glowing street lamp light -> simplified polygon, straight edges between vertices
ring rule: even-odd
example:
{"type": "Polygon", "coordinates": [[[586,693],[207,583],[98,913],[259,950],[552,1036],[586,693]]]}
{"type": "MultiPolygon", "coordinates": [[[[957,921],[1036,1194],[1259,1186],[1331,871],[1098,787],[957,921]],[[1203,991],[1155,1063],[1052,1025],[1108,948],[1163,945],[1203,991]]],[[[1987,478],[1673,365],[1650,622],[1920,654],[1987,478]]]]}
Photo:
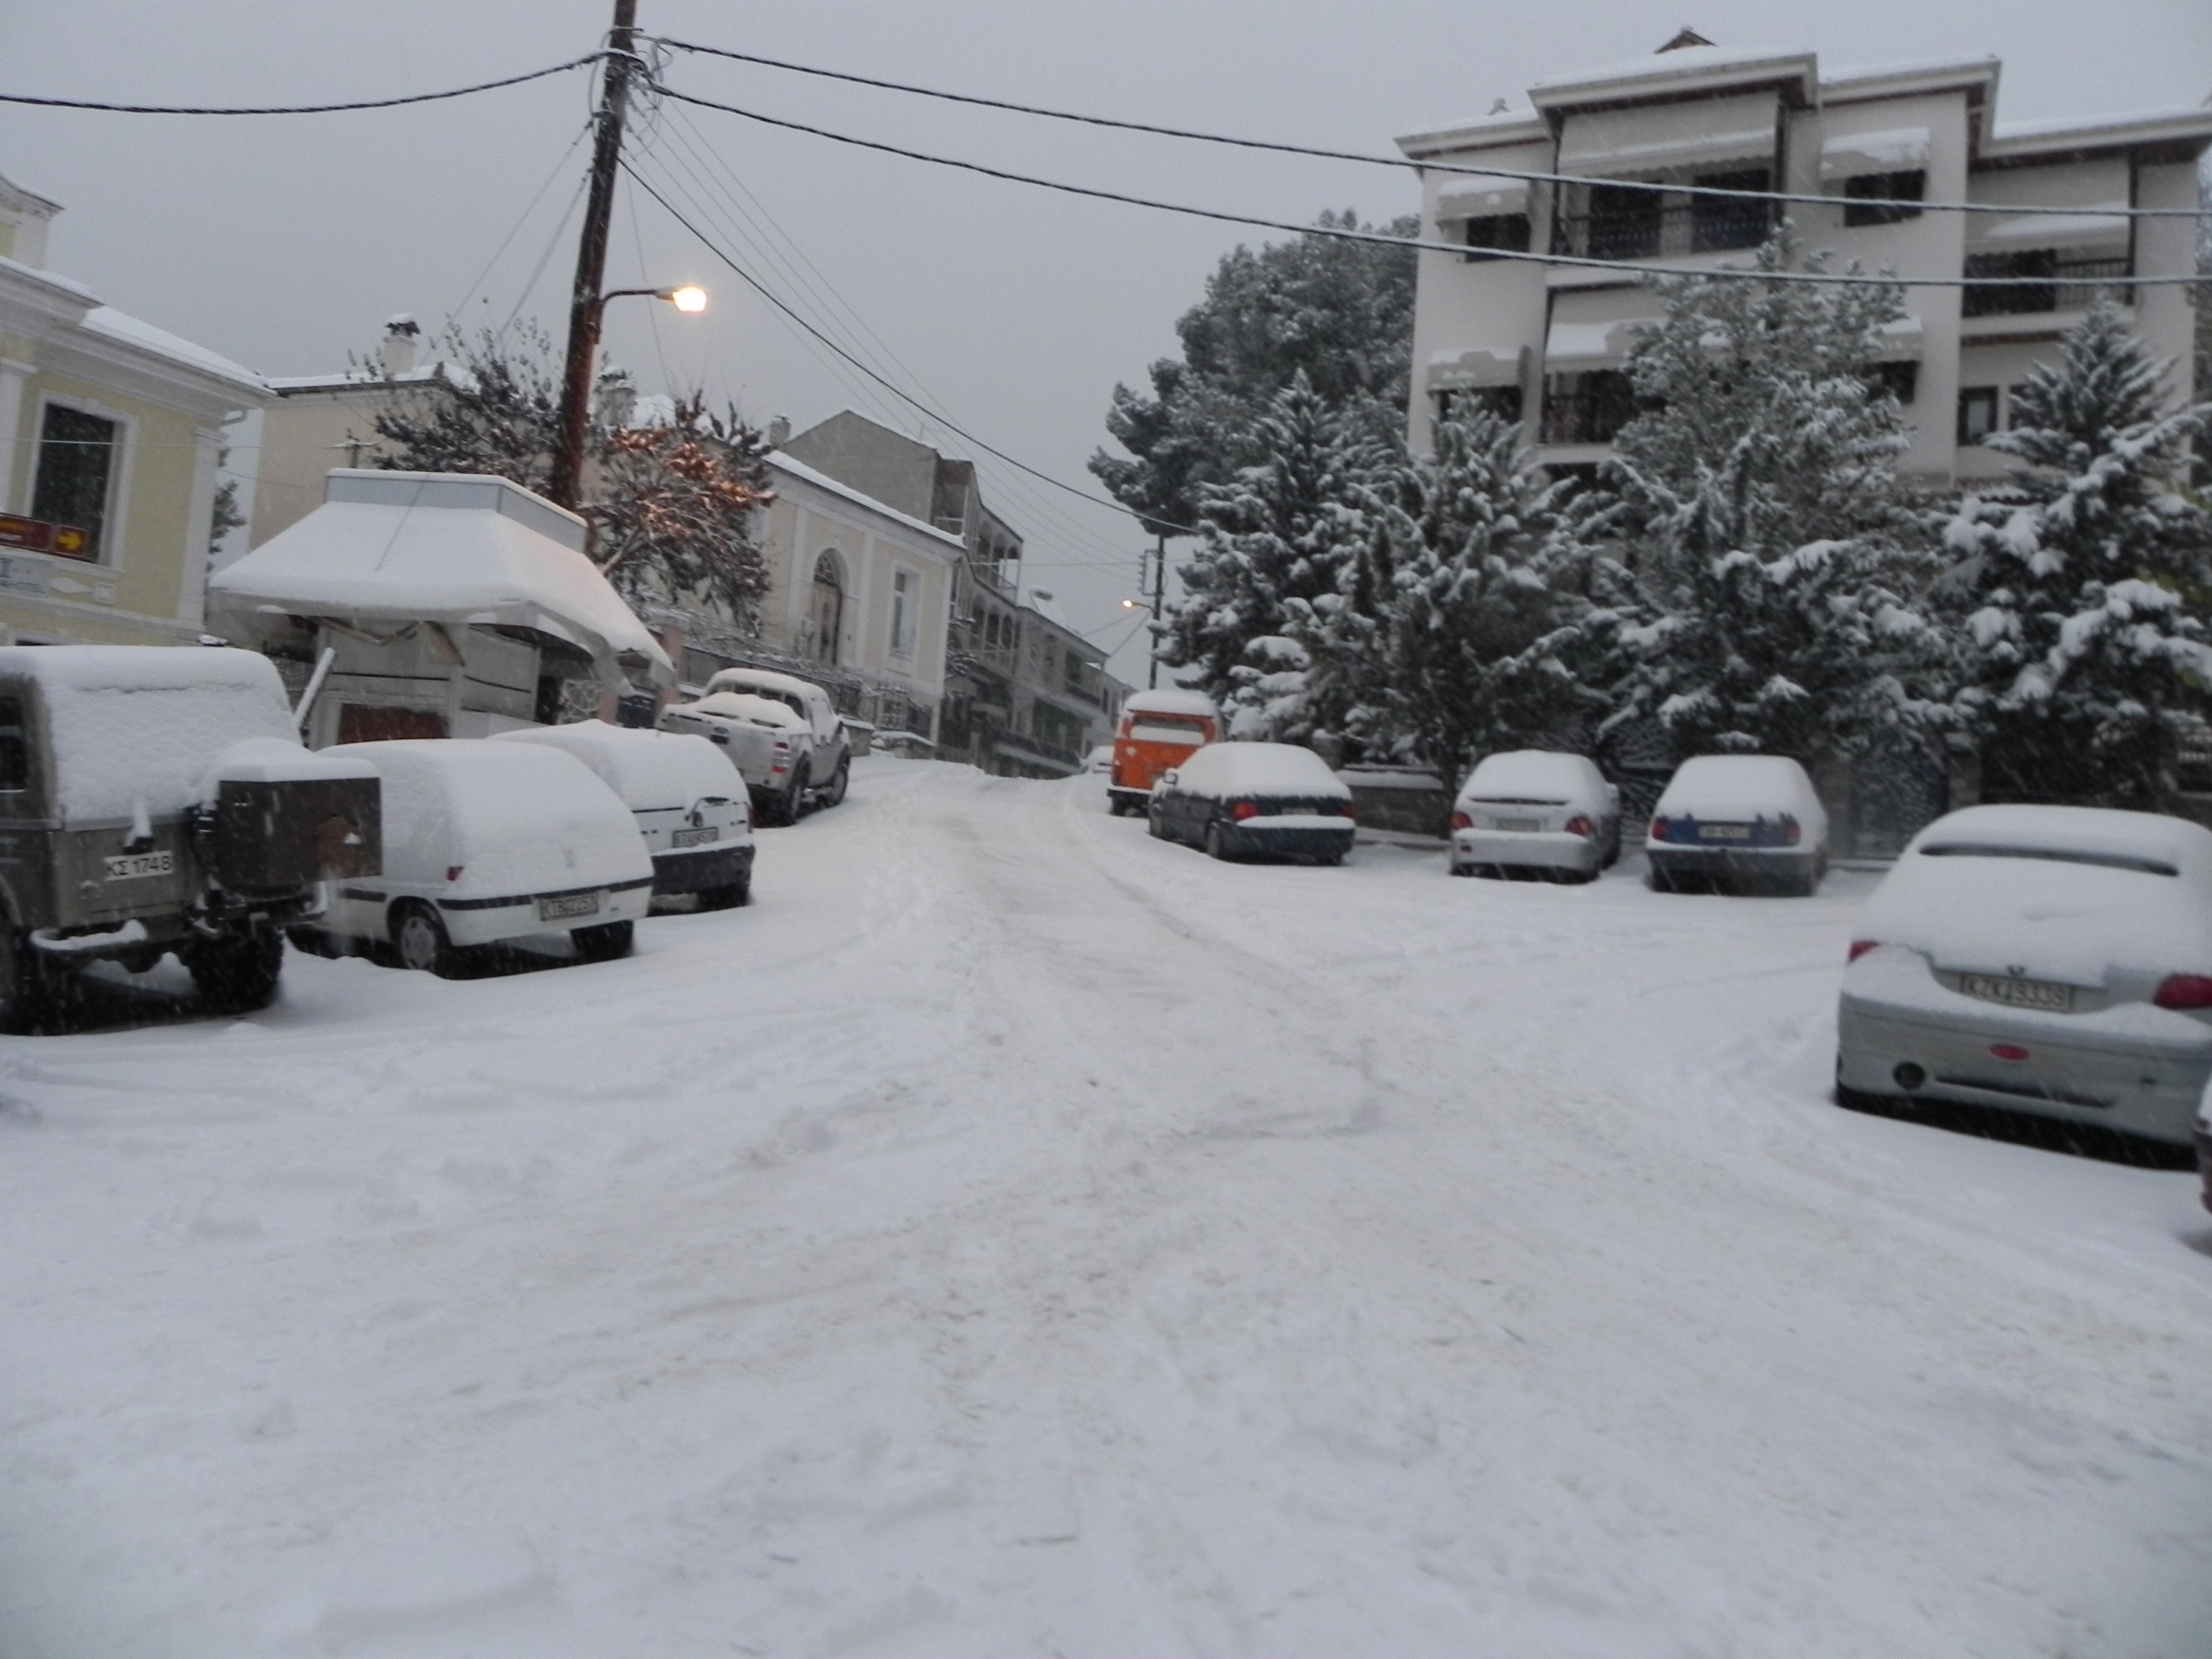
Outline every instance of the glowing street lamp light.
{"type": "Polygon", "coordinates": [[[694,283],[657,291],[657,296],[672,301],[678,311],[689,314],[702,313],[708,307],[708,297],[706,290],[694,283]]]}

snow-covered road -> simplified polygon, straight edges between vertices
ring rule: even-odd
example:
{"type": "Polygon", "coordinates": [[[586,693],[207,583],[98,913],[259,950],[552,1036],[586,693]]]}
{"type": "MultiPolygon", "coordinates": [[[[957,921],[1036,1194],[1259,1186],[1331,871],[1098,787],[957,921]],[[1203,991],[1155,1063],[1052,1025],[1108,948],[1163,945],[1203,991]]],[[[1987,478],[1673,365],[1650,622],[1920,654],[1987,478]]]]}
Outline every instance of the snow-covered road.
{"type": "Polygon", "coordinates": [[[862,767],[847,806],[763,838],[752,908],[649,921],[627,962],[459,983],[295,957],[280,1006],[256,1018],[10,1042],[0,1054],[0,1656],[292,1656],[1327,1655],[1587,1656],[2190,1656],[2212,1650],[2212,1238],[2189,1176],[2106,1165],[1842,1113],[1825,1102],[1837,977],[1866,876],[1838,875],[1809,903],[1659,896],[1622,872],[1587,890],[1449,880],[1434,855],[1364,846],[1344,870],[1218,866],[1107,816],[1095,781],[1042,785],[880,759],[862,767]]]}

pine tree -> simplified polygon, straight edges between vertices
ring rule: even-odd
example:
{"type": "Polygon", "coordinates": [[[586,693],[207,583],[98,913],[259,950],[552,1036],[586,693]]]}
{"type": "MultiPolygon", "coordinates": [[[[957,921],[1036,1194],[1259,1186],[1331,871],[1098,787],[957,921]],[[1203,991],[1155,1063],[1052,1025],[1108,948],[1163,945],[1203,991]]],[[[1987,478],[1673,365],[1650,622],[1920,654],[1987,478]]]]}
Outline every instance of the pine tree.
{"type": "Polygon", "coordinates": [[[2177,733],[2203,716],[2212,678],[2212,635],[2203,610],[2212,593],[2212,517],[2179,492],[2176,478],[2189,437],[2204,428],[2212,404],[2166,411],[2171,366],[2156,363],[2112,304],[2100,302],[2063,339],[2057,363],[2038,365],[2012,396],[2013,425],[1985,442],[2017,459],[2008,501],[1967,497],[1948,530],[1948,543],[1966,559],[1955,575],[1972,658],[1971,684],[1961,700],[1984,733],[1984,792],[1992,799],[2062,799],[2154,807],[2171,798],[2177,733]]]}
{"type": "Polygon", "coordinates": [[[1457,776],[1487,752],[1537,741],[1569,742],[1583,711],[1584,696],[1549,648],[1562,609],[1547,572],[1562,502],[1572,485],[1545,483],[1520,446],[1518,426],[1483,411],[1437,423],[1432,454],[1413,461],[1398,473],[1388,511],[1385,617],[1351,655],[1377,665],[1352,720],[1385,747],[1422,758],[1457,776]]]}
{"type": "MultiPolygon", "coordinates": [[[[1867,372],[1881,354],[1885,326],[1904,316],[1899,289],[1685,276],[1655,279],[1666,313],[1634,348],[1626,367],[1644,411],[1619,434],[1606,476],[1613,495],[1584,507],[1580,535],[1618,541],[1618,560],[1600,562],[1591,633],[1610,647],[1613,732],[1656,720],[1680,754],[1735,750],[1788,754],[1808,763],[1859,751],[1884,732],[1926,732],[1947,714],[1944,636],[1915,601],[1933,567],[1920,542],[1914,503],[1895,473],[1896,458],[1909,443],[1899,405],[1867,372]]],[[[1756,269],[1780,273],[1796,263],[1796,243],[1787,224],[1757,254],[1756,269]]]]}
{"type": "Polygon", "coordinates": [[[1237,687],[1237,670],[1252,641],[1310,624],[1315,601],[1338,592],[1339,578],[1366,538],[1375,506],[1371,480],[1378,459],[1375,448],[1298,375],[1273,401],[1258,426],[1256,441],[1266,460],[1242,470],[1230,483],[1206,486],[1200,495],[1202,540],[1190,562],[1178,568],[1184,594],[1168,616],[1160,659],[1169,666],[1199,668],[1197,687],[1225,700],[1237,687]]]}

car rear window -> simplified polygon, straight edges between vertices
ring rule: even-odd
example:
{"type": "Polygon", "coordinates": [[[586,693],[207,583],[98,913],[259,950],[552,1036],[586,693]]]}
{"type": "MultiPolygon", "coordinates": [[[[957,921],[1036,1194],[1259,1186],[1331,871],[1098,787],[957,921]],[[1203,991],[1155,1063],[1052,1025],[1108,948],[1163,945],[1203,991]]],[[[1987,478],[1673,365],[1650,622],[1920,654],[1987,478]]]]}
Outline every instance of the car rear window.
{"type": "Polygon", "coordinates": [[[2179,876],[2178,867],[2165,861],[2129,854],[2094,850],[2020,847],[1990,843],[1945,842],[1924,846],[1919,849],[1923,856],[2022,859],[2092,866],[2172,878],[2179,876]]]}
{"type": "Polygon", "coordinates": [[[1162,742],[1192,744],[1203,743],[1206,738],[1206,729],[1197,722],[1152,717],[1133,720],[1127,736],[1137,741],[1162,742]]]}

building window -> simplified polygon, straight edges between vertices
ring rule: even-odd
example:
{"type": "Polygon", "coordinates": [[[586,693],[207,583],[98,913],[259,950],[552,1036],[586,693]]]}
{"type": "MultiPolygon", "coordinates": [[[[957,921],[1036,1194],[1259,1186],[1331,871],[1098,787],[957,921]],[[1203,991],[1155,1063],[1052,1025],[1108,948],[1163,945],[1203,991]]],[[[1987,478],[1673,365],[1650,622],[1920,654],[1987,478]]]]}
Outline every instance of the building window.
{"type": "Polygon", "coordinates": [[[809,657],[821,664],[835,665],[839,660],[844,596],[841,567],[835,553],[826,551],[818,556],[813,576],[808,609],[805,642],[809,657]]]}
{"type": "Polygon", "coordinates": [[[1469,262],[1493,258],[1498,255],[1483,250],[1526,252],[1531,246],[1530,217],[1525,213],[1474,217],[1467,220],[1465,239],[1470,251],[1465,257],[1469,262]]]}
{"type": "Polygon", "coordinates": [[[894,656],[911,657],[915,650],[920,582],[917,574],[902,568],[893,573],[890,648],[894,656]]]}
{"type": "Polygon", "coordinates": [[[1522,417],[1524,404],[1522,388],[1517,385],[1447,390],[1437,393],[1438,422],[1470,419],[1486,411],[1506,424],[1517,424],[1522,417]]]}
{"type": "Polygon", "coordinates": [[[1656,191],[1597,184],[1588,190],[1587,257],[1602,259],[1638,259],[1654,257],[1659,253],[1663,218],[1662,194],[1656,191]]]}
{"type": "Polygon", "coordinates": [[[1619,370],[1609,369],[1551,376],[1547,381],[1540,441],[1553,445],[1608,443],[1639,412],[1629,376],[1619,370]]]}
{"type": "MultiPolygon", "coordinates": [[[[1691,246],[1692,252],[1755,247],[1765,240],[1771,222],[1771,205],[1765,200],[1699,195],[1691,198],[1691,246]]],[[[1770,170],[1759,168],[1694,176],[1692,185],[1702,189],[1761,191],[1770,189],[1770,170]]]]}
{"type": "Polygon", "coordinates": [[[30,517],[83,532],[83,546],[71,556],[98,558],[102,550],[120,430],[119,422],[58,404],[48,404],[44,411],[30,517]]]}
{"type": "Polygon", "coordinates": [[[1917,374],[1920,365],[1916,360],[1877,362],[1865,365],[1858,373],[1874,392],[1887,392],[1900,404],[1911,404],[1917,395],[1917,374]]]}
{"type": "MultiPolygon", "coordinates": [[[[2058,308],[2057,286],[2034,283],[2014,286],[1970,286],[1963,289],[1961,312],[1966,317],[2050,313],[2058,308]]],[[[2014,252],[1974,254],[1966,257],[1963,274],[1969,279],[1982,277],[2008,279],[2008,283],[2025,278],[2049,278],[2058,274],[2057,251],[2044,249],[2014,252]]]]}
{"type": "Polygon", "coordinates": [[[0,792],[20,793],[30,788],[30,769],[27,733],[20,699],[11,698],[0,699],[0,792]]]}
{"type": "Polygon", "coordinates": [[[1960,446],[1978,445],[1997,428],[1998,391],[1996,386],[1963,387],[1959,394],[1957,441],[1960,446]]]}
{"type": "Polygon", "coordinates": [[[1923,169],[1851,175],[1844,180],[1843,194],[1852,199],[1844,209],[1844,224],[1852,228],[1884,225],[1919,217],[1922,212],[1919,204],[1924,198],[1925,175],[1923,169]]]}

